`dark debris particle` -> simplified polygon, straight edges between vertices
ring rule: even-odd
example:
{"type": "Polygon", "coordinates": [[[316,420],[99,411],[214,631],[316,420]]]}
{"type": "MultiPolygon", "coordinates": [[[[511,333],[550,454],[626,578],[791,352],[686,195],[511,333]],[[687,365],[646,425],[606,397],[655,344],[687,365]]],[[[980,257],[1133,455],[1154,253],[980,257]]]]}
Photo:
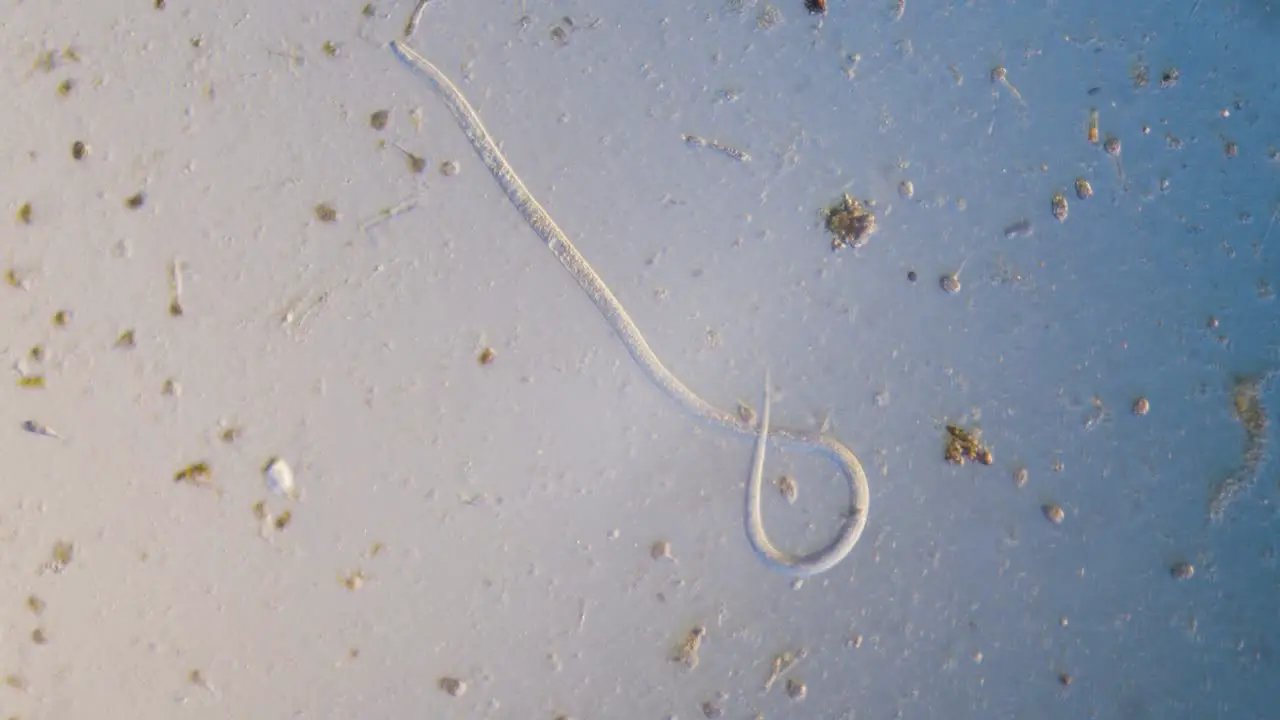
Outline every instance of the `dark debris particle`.
{"type": "Polygon", "coordinates": [[[313,209],[316,219],[322,222],[329,223],[337,222],[338,217],[338,212],[330,203],[319,203],[313,209]]]}
{"type": "Polygon", "coordinates": [[[139,192],[125,199],[125,207],[132,210],[140,209],[145,203],[145,193],[139,192]]]}
{"type": "Polygon", "coordinates": [[[805,8],[812,14],[825,14],[826,10],[826,4],[825,0],[805,0],[805,8]]]}
{"type": "Polygon", "coordinates": [[[839,204],[826,211],[826,229],[833,234],[832,249],[837,250],[846,246],[859,248],[866,244],[870,235],[876,231],[875,215],[860,201],[845,192],[839,204]]]}
{"type": "Polygon", "coordinates": [[[465,694],[467,687],[466,682],[460,679],[446,676],[439,679],[437,684],[440,690],[453,697],[459,697],[465,694]]]}
{"type": "Polygon", "coordinates": [[[989,448],[982,443],[980,438],[981,432],[977,428],[969,429],[962,428],[956,425],[948,424],[946,428],[946,442],[944,457],[950,463],[962,465],[968,460],[973,460],[985,465],[991,465],[994,461],[993,455],[989,448]]]}

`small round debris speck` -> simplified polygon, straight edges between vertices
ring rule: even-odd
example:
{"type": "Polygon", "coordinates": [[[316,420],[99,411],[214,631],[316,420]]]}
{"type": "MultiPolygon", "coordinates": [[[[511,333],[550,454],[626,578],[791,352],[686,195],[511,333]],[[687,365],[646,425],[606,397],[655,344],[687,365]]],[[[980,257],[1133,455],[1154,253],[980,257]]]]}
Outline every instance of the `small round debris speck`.
{"type": "Polygon", "coordinates": [[[1021,488],[1025,486],[1029,479],[1029,471],[1024,467],[1020,467],[1014,471],[1013,476],[1015,487],[1021,488]]]}
{"type": "Polygon", "coordinates": [[[917,281],[919,275],[913,270],[907,273],[907,279],[913,283],[917,281]]]}
{"type": "Polygon", "coordinates": [[[448,160],[441,163],[439,170],[442,175],[448,177],[456,176],[460,171],[460,164],[454,160],[448,160]]]}
{"type": "Polygon", "coordinates": [[[908,199],[912,198],[914,194],[914,184],[909,180],[903,180],[898,187],[898,191],[901,197],[908,199]]]}
{"type": "Polygon", "coordinates": [[[389,111],[384,109],[385,110],[377,110],[370,115],[370,126],[376,131],[381,131],[386,128],[389,120],[389,111]]]}
{"type": "Polygon", "coordinates": [[[799,701],[804,699],[807,695],[807,686],[802,681],[792,678],[787,678],[785,685],[785,690],[788,697],[794,701],[799,701]]]}
{"type": "Polygon", "coordinates": [[[74,160],[78,161],[84,159],[88,153],[88,147],[84,142],[76,140],[78,141],[73,142],[71,148],[71,154],[74,160]]]}
{"type": "Polygon", "coordinates": [[[1195,572],[1194,567],[1191,563],[1185,562],[1178,562],[1171,566],[1170,573],[1173,578],[1179,580],[1184,580],[1192,578],[1195,572]]]}
{"type": "Polygon", "coordinates": [[[1149,400],[1145,397],[1139,397],[1134,402],[1132,408],[1133,414],[1137,416],[1144,416],[1149,413],[1150,407],[1149,400]]]}

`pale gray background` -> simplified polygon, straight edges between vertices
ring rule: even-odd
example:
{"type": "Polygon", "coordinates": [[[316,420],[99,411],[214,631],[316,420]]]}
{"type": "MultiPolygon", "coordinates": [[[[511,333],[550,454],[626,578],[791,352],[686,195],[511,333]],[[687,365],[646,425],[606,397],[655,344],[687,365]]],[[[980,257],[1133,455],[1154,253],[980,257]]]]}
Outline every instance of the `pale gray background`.
{"type": "MultiPolygon", "coordinates": [[[[1280,13],[1267,2],[909,2],[896,23],[890,2],[831,2],[822,20],[794,0],[773,0],[782,22],[761,30],[765,2],[432,2],[411,44],[454,77],[524,180],[604,277],[673,372],[716,405],[758,404],[766,366],[775,382],[774,422],[814,428],[825,417],[868,467],[873,501],[866,535],[843,565],[798,587],[760,565],[744,540],[739,513],[751,442],[707,431],[651,385],[583,294],[505,199],[430,86],[390,54],[413,3],[377,2],[369,20],[356,2],[9,2],[2,15],[4,263],[30,278],[29,290],[0,287],[6,361],[45,343],[47,389],[4,389],[0,502],[2,645],[0,715],[39,718],[699,718],[710,700],[729,718],[1254,718],[1273,717],[1280,638],[1275,467],[1268,465],[1217,526],[1205,520],[1210,487],[1240,464],[1245,433],[1231,412],[1232,375],[1277,368],[1275,309],[1258,282],[1277,286],[1280,114],[1274,58],[1280,13]],[[833,253],[818,213],[846,190],[876,204],[880,228],[865,248],[833,253]],[[997,457],[993,467],[943,463],[942,422],[979,422],[997,457]],[[761,690],[774,654],[802,647],[806,700],[761,690]],[[294,465],[301,500],[268,497],[259,469],[274,454],[294,465]],[[1123,143],[1124,189],[1111,159],[1084,139],[1089,106],[1123,143]],[[674,646],[697,623],[709,629],[692,673],[669,661],[674,646]],[[272,513],[292,507],[292,525],[264,541],[251,505],[266,498],[272,513]],[[685,145],[682,132],[715,138],[751,153],[750,164],[685,145]],[[206,459],[222,492],[172,482],[174,471],[206,459]],[[167,266],[185,262],[184,318],[168,316],[167,266]],[[40,573],[58,539],[75,543],[65,572],[40,573]],[[417,208],[364,233],[362,221],[409,198],[417,208]],[[41,51],[74,46],[51,73],[32,67],[41,51]],[[1072,202],[1065,224],[1050,217],[1049,198],[1060,188],[1072,202]],[[937,277],[963,265],[961,294],[943,294],[937,277]],[[327,200],[341,212],[337,224],[317,223],[311,208],[327,200]],[[420,177],[385,140],[428,158],[420,177]],[[1096,195],[1081,203],[1070,190],[1077,174],[1090,178],[1096,195]],[[1025,106],[988,75],[1003,63],[1025,106]],[[650,559],[653,541],[670,540],[677,563],[650,559]],[[456,699],[436,687],[446,674],[469,683],[456,699]],[[1002,228],[1028,217],[1032,236],[1005,239],[1002,228]],[[62,440],[22,432],[26,419],[54,428],[62,440]],[[1067,509],[1060,528],[1040,514],[1050,500],[1067,509]],[[138,331],[132,352],[111,347],[124,327],[138,331]],[[1179,559],[1197,566],[1184,583],[1168,576],[1179,559]],[[1156,87],[1166,66],[1182,71],[1176,88],[1156,87]],[[1145,62],[1154,83],[1135,89],[1131,72],[1145,62]],[[234,445],[217,439],[224,423],[245,429],[234,445]],[[358,569],[368,580],[352,592],[338,578],[358,569]],[[392,111],[382,134],[368,127],[376,109],[392,111]],[[143,188],[146,206],[128,212],[121,200],[143,188]],[[30,227],[12,218],[23,201],[35,209],[30,227]],[[1146,418],[1128,412],[1138,395],[1151,398],[1146,418]],[[49,322],[58,308],[73,312],[65,330],[49,322]],[[39,618],[25,604],[33,592],[48,604],[39,618]],[[68,151],[77,138],[91,147],[80,163],[68,151]],[[475,362],[485,345],[498,352],[489,368],[475,362]]],[[[834,531],[847,494],[822,458],[775,452],[766,472],[799,478],[795,506],[768,492],[767,524],[786,548],[816,548],[834,531]]]]}

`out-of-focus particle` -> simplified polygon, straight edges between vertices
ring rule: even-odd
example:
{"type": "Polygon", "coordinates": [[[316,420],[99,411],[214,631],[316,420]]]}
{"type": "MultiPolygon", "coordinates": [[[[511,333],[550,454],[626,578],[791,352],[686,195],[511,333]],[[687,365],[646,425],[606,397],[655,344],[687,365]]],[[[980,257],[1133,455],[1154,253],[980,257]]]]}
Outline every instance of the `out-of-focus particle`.
{"type": "Polygon", "coordinates": [[[321,222],[328,223],[332,223],[337,221],[339,217],[338,211],[329,203],[319,203],[313,207],[314,216],[321,222]]]}
{"type": "Polygon", "coordinates": [[[775,484],[781,496],[790,504],[794,504],[798,497],[798,485],[793,477],[789,475],[782,475],[775,480],[775,484]]]}
{"type": "Polygon", "coordinates": [[[64,571],[69,565],[74,557],[74,543],[62,540],[59,540],[54,543],[51,553],[51,557],[44,567],[46,571],[58,574],[64,571]]]}
{"type": "Polygon", "coordinates": [[[32,434],[59,439],[61,439],[60,435],[50,428],[33,420],[26,420],[21,425],[22,429],[27,432],[32,434]]]}
{"type": "Polygon", "coordinates": [[[1055,192],[1051,199],[1051,212],[1054,218],[1063,223],[1067,219],[1069,210],[1067,200],[1064,194],[1060,192],[1055,192]]]}
{"type": "Polygon", "coordinates": [[[444,692],[452,697],[459,697],[466,693],[467,687],[465,681],[457,678],[445,676],[438,679],[438,687],[444,692]]]}
{"type": "Polygon", "coordinates": [[[277,457],[271,457],[263,467],[264,480],[270,492],[296,500],[298,496],[298,490],[296,486],[294,474],[290,466],[284,459],[277,457]]]}
{"type": "Polygon", "coordinates": [[[1054,503],[1047,503],[1042,506],[1042,513],[1046,519],[1055,525],[1059,525],[1065,520],[1065,512],[1060,506],[1054,503]]]}
{"type": "Polygon", "coordinates": [[[651,546],[650,551],[651,558],[655,560],[673,560],[670,542],[663,540],[659,541],[655,541],[651,546]]]}
{"type": "Polygon", "coordinates": [[[349,572],[345,575],[339,578],[340,583],[349,590],[354,591],[359,590],[364,584],[366,577],[362,570],[357,569],[349,572]]]}
{"type": "Polygon", "coordinates": [[[186,466],[177,471],[173,476],[174,482],[185,483],[200,486],[207,486],[212,484],[212,471],[210,466],[207,462],[201,461],[186,466]]]}

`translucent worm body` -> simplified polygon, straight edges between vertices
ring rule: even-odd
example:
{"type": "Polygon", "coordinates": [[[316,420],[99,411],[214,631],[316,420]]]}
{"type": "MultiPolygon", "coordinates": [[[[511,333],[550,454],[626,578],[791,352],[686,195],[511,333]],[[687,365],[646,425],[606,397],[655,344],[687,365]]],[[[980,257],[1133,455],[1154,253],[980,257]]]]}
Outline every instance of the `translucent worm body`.
{"type": "Polygon", "coordinates": [[[716,408],[689,389],[663,365],[616,297],[519,179],[461,91],[440,70],[401,41],[392,40],[390,47],[400,61],[424,74],[433,83],[473,147],[514,206],[588,296],[653,383],[694,416],[721,428],[758,439],[746,491],[744,524],[752,549],[767,567],[792,576],[805,577],[825,572],[843,560],[857,543],[865,527],[869,504],[869,490],[866,475],[856,455],[845,445],[825,433],[768,426],[770,396],[767,387],[759,430],[734,414],[716,408]],[[824,453],[838,465],[849,484],[850,503],[836,537],[825,548],[801,556],[778,549],[771,543],[764,528],[760,505],[765,446],[769,440],[779,440],[824,453]]]}

